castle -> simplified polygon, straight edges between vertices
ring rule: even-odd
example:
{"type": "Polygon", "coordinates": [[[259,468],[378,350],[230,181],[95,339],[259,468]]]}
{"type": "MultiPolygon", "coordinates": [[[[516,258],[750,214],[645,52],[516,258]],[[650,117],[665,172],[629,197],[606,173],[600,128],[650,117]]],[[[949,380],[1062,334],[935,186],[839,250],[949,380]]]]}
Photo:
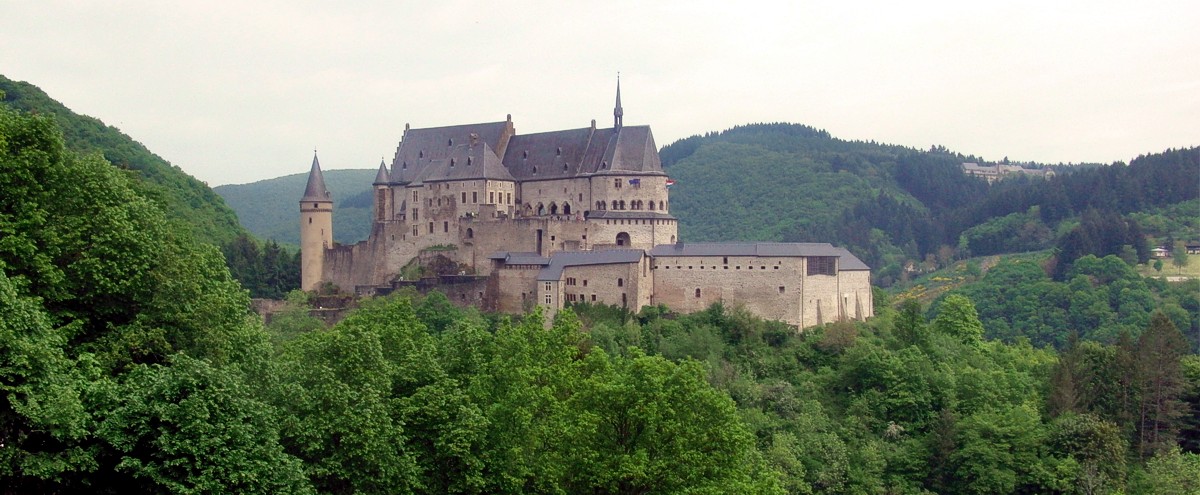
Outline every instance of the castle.
{"type": "Polygon", "coordinates": [[[315,153],[301,205],[302,289],[311,291],[326,282],[362,293],[415,281],[401,281],[400,269],[432,250],[467,268],[458,276],[446,277],[441,288],[452,301],[494,311],[517,313],[541,304],[548,318],[573,301],[612,304],[638,311],[642,306],[663,304],[681,313],[701,310],[716,302],[744,306],[759,317],[780,320],[802,328],[841,319],[864,319],[874,315],[869,268],[847,250],[822,243],[685,243],[678,239],[677,219],[670,214],[669,188],[672,183],[664,171],[649,126],[625,126],[618,81],[613,128],[597,128],[595,120],[586,128],[517,135],[510,114],[505,121],[420,129],[406,127],[390,166],[381,161],[374,183],[373,227],[368,239],[353,245],[332,244],[332,202],[315,153]]]}

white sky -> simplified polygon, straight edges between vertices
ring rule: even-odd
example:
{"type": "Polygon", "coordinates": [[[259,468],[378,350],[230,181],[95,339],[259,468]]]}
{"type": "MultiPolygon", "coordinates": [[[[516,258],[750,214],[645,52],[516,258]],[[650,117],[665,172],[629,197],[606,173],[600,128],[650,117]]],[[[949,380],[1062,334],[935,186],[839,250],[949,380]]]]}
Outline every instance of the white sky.
{"type": "Polygon", "coordinates": [[[984,158],[1047,162],[1110,162],[1200,142],[1200,2],[1008,1],[977,6],[976,2],[867,2],[539,1],[325,2],[302,0],[205,2],[0,0],[0,74],[35,84],[72,109],[114,125],[187,172],[212,185],[246,182],[307,171],[315,146],[325,169],[377,167],[382,156],[390,160],[406,123],[423,127],[503,120],[511,112],[518,133],[611,125],[615,75],[620,70],[626,125],[651,124],[659,147],[689,135],[755,122],[797,122],[825,129],[835,136],[926,148],[935,143],[984,158]]]}

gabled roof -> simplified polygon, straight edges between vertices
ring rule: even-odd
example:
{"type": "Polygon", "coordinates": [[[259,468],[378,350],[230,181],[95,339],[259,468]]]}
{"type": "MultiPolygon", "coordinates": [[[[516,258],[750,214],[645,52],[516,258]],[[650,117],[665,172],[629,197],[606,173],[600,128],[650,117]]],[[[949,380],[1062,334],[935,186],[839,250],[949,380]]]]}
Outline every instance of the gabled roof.
{"type": "Polygon", "coordinates": [[[411,182],[423,172],[424,168],[437,160],[448,159],[458,145],[471,145],[472,142],[485,144],[493,150],[503,149],[512,130],[512,120],[504,121],[418,129],[406,128],[393,160],[391,170],[391,180],[394,184],[411,182]]]}
{"type": "Polygon", "coordinates": [[[726,242],[722,243],[681,243],[656,245],[649,254],[654,257],[663,256],[743,256],[774,257],[838,257],[840,270],[869,270],[868,266],[847,250],[827,243],[785,243],[763,242],[726,242]]]}
{"type": "Polygon", "coordinates": [[[539,180],[565,178],[594,174],[665,175],[649,126],[626,126],[619,128],[596,129],[592,127],[515,136],[510,140],[503,159],[504,164],[517,180],[539,180]]]}
{"type": "Polygon", "coordinates": [[[428,163],[418,175],[412,178],[411,183],[483,179],[515,181],[513,177],[503,165],[493,150],[485,143],[478,143],[474,145],[467,144],[457,145],[449,152],[447,157],[435,159],[428,163]]]}
{"type": "Polygon", "coordinates": [[[645,251],[638,249],[615,249],[613,250],[555,252],[550,259],[550,263],[539,271],[537,281],[552,281],[561,280],[564,268],[578,266],[637,263],[645,256],[645,251]]]}
{"type": "Polygon", "coordinates": [[[306,202],[319,201],[328,202],[332,200],[325,183],[316,154],[314,152],[314,156],[305,191],[303,196],[300,202],[306,202]]]}

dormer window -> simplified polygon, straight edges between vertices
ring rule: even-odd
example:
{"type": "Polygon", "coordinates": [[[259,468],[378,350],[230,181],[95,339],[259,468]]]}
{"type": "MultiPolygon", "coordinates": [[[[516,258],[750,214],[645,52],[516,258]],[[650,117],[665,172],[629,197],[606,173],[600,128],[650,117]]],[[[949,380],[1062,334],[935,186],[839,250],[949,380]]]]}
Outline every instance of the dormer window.
{"type": "Polygon", "coordinates": [[[406,171],[407,165],[406,160],[405,162],[402,162],[402,169],[405,169],[406,171]]]}
{"type": "Polygon", "coordinates": [[[452,168],[455,166],[456,162],[456,160],[452,158],[450,161],[450,167],[452,168]]]}
{"type": "Polygon", "coordinates": [[[419,151],[419,158],[424,158],[423,150],[421,151],[419,151]]]}
{"type": "Polygon", "coordinates": [[[537,168],[535,165],[532,169],[532,173],[535,174],[537,173],[537,168]]]}
{"type": "Polygon", "coordinates": [[[448,140],[448,146],[453,146],[453,139],[451,138],[449,139],[448,140]]]}
{"type": "Polygon", "coordinates": [[[472,157],[468,157],[467,165],[469,166],[472,165],[473,161],[473,159],[472,157]]]}
{"type": "Polygon", "coordinates": [[[562,150],[561,146],[556,149],[556,156],[561,156],[562,150]]]}
{"type": "Polygon", "coordinates": [[[523,159],[527,159],[529,154],[528,150],[524,150],[523,153],[523,159]]]}

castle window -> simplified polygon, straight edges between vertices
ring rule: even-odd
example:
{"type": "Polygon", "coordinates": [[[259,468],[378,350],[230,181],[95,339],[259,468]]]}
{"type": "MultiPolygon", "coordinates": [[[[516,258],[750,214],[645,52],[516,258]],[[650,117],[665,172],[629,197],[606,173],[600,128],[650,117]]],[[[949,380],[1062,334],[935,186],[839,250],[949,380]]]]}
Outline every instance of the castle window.
{"type": "Polygon", "coordinates": [[[615,200],[613,200],[611,205],[611,209],[616,210],[618,209],[618,202],[615,200]]]}
{"type": "Polygon", "coordinates": [[[462,192],[461,195],[461,202],[462,204],[466,204],[466,192],[462,192]]]}
{"type": "Polygon", "coordinates": [[[557,215],[558,213],[558,208],[557,204],[552,202],[549,209],[551,215],[557,215]]]}
{"type": "Polygon", "coordinates": [[[582,281],[582,285],[585,287],[589,286],[588,285],[588,283],[587,279],[585,279],[582,281]]]}
{"type": "Polygon", "coordinates": [[[452,158],[450,161],[450,167],[452,168],[455,166],[456,162],[456,160],[452,158]]]}
{"type": "Polygon", "coordinates": [[[836,257],[809,257],[807,260],[807,275],[836,275],[836,257]]]}
{"type": "Polygon", "coordinates": [[[312,217],[308,218],[308,223],[311,224],[312,224],[312,218],[310,218],[312,217]]]}
{"type": "Polygon", "coordinates": [[[621,187],[621,179],[619,178],[615,179],[614,180],[614,188],[620,189],[621,187]]]}
{"type": "Polygon", "coordinates": [[[419,158],[423,158],[424,157],[423,150],[421,151],[419,151],[419,158]]]}
{"type": "Polygon", "coordinates": [[[472,228],[468,228],[466,231],[466,238],[470,239],[473,238],[473,230],[472,228]]]}
{"type": "Polygon", "coordinates": [[[550,305],[552,302],[552,297],[550,294],[546,294],[545,299],[545,304],[550,305]]]}
{"type": "Polygon", "coordinates": [[[489,204],[495,204],[495,193],[491,191],[489,191],[489,204]]]}
{"type": "Polygon", "coordinates": [[[617,281],[617,286],[619,287],[623,287],[623,280],[622,278],[618,278],[617,281]]]}
{"type": "Polygon", "coordinates": [[[448,140],[448,146],[453,146],[453,139],[451,138],[449,139],[448,140]]]}
{"type": "Polygon", "coordinates": [[[415,224],[412,228],[412,234],[414,237],[418,236],[419,232],[418,231],[419,227],[416,225],[415,224]]]}
{"type": "Polygon", "coordinates": [[[563,208],[563,214],[566,215],[570,215],[571,211],[570,207],[568,203],[564,203],[563,208]]]}
{"type": "Polygon", "coordinates": [[[779,286],[778,288],[778,292],[781,294],[785,293],[785,287],[783,286],[779,286]]]}
{"type": "Polygon", "coordinates": [[[619,208],[620,210],[624,210],[626,209],[626,205],[624,200],[620,200],[622,201],[619,201],[619,208]]]}
{"type": "Polygon", "coordinates": [[[419,209],[415,208],[412,211],[412,215],[414,222],[419,221],[419,209]]]}
{"type": "Polygon", "coordinates": [[[434,224],[433,222],[429,222],[428,225],[428,233],[432,234],[434,231],[434,224]]]}
{"type": "Polygon", "coordinates": [[[597,299],[596,294],[592,294],[591,297],[591,301],[593,302],[597,301],[597,299]]]}
{"type": "Polygon", "coordinates": [[[723,257],[723,264],[728,264],[728,257],[723,257]]]}
{"type": "Polygon", "coordinates": [[[524,150],[523,153],[523,159],[527,159],[529,154],[528,150],[524,150]]]}
{"type": "Polygon", "coordinates": [[[696,298],[700,298],[701,296],[701,290],[700,288],[696,288],[694,292],[694,297],[696,298]]]}
{"type": "Polygon", "coordinates": [[[654,211],[655,209],[655,203],[654,201],[650,201],[649,204],[649,209],[650,211],[654,211]]]}
{"type": "Polygon", "coordinates": [[[625,232],[619,232],[616,237],[616,242],[617,246],[627,246],[631,244],[630,239],[630,235],[625,232]]]}
{"type": "Polygon", "coordinates": [[[537,167],[535,166],[533,167],[532,168],[532,173],[535,174],[537,173],[537,167]]]}
{"type": "Polygon", "coordinates": [[[512,205],[513,203],[512,199],[512,195],[511,193],[507,193],[507,198],[506,196],[507,202],[507,204],[512,205]]]}
{"type": "Polygon", "coordinates": [[[443,224],[443,229],[444,233],[448,233],[448,221],[444,221],[443,224]]]}
{"type": "Polygon", "coordinates": [[[544,285],[544,288],[546,292],[550,291],[552,287],[550,282],[546,282],[544,285]]]}
{"type": "Polygon", "coordinates": [[[556,156],[561,156],[562,150],[561,146],[556,149],[556,156]]]}
{"type": "Polygon", "coordinates": [[[478,204],[478,199],[477,192],[472,191],[472,203],[478,204]]]}
{"type": "Polygon", "coordinates": [[[468,166],[472,165],[473,161],[472,157],[468,157],[467,164],[468,166]]]}
{"type": "Polygon", "coordinates": [[[566,172],[568,171],[568,164],[564,163],[563,166],[563,171],[566,172]]]}

